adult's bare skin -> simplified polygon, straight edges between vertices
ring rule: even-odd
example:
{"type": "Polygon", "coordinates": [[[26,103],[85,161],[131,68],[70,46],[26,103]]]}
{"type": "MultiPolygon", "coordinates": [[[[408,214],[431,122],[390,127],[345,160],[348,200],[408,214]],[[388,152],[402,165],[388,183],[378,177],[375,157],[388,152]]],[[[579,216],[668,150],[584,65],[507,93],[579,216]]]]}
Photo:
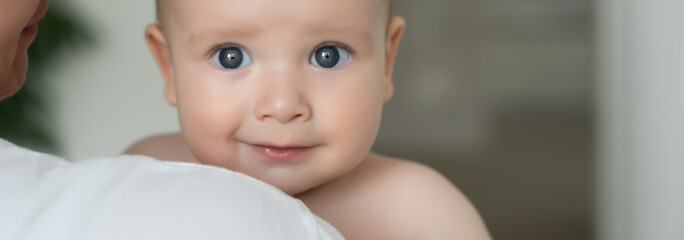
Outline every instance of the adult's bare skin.
{"type": "Polygon", "coordinates": [[[45,15],[47,8],[47,0],[0,0],[0,100],[12,95],[18,91],[24,83],[28,65],[28,60],[27,49],[36,37],[38,30],[38,23],[45,15]]]}

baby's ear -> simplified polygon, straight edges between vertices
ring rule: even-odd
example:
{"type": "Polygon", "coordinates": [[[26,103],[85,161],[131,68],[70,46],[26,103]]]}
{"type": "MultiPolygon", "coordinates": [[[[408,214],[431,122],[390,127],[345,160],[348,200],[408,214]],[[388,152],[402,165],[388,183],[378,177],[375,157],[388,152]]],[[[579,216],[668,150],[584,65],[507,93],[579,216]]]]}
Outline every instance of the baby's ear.
{"type": "Polygon", "coordinates": [[[386,64],[385,75],[386,79],[385,94],[385,101],[389,100],[392,96],[394,91],[392,80],[392,74],[396,56],[398,49],[405,27],[405,21],[402,17],[394,16],[389,20],[385,45],[386,47],[385,51],[386,55],[386,64]]]}
{"type": "Polygon", "coordinates": [[[145,38],[148,46],[159,67],[165,84],[164,95],[166,102],[173,106],[176,106],[176,94],[174,78],[173,63],[169,47],[165,37],[159,24],[149,24],[145,30],[145,38]]]}

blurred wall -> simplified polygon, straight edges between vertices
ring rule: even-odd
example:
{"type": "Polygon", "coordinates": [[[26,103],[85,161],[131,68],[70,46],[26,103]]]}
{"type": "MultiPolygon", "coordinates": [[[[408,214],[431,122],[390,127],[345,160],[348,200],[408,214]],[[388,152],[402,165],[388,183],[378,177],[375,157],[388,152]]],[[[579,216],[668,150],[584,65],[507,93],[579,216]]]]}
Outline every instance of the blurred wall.
{"type": "Polygon", "coordinates": [[[53,111],[57,118],[56,130],[65,157],[71,160],[78,160],[90,157],[119,155],[132,142],[149,134],[179,130],[178,124],[174,109],[165,103],[162,96],[163,82],[155,64],[144,42],[143,31],[146,25],[154,21],[154,1],[122,0],[111,1],[101,0],[65,0],[66,5],[74,9],[95,34],[96,44],[92,47],[81,48],[74,52],[65,53],[65,59],[51,73],[55,100],[51,101],[53,111]]]}
{"type": "Polygon", "coordinates": [[[598,170],[598,208],[599,238],[609,240],[684,239],[684,106],[684,46],[684,1],[670,0],[641,1],[637,0],[598,0],[597,5],[599,16],[597,23],[599,71],[599,129],[598,133],[600,146],[598,170]]]}
{"type": "Polygon", "coordinates": [[[386,105],[383,124],[375,148],[378,152],[419,161],[440,171],[464,192],[479,210],[495,239],[548,239],[561,240],[592,239],[594,230],[594,152],[593,111],[594,99],[593,58],[594,54],[592,2],[588,0],[439,0],[424,1],[394,0],[394,11],[406,18],[408,24],[405,38],[399,52],[395,74],[395,97],[386,105]]]}

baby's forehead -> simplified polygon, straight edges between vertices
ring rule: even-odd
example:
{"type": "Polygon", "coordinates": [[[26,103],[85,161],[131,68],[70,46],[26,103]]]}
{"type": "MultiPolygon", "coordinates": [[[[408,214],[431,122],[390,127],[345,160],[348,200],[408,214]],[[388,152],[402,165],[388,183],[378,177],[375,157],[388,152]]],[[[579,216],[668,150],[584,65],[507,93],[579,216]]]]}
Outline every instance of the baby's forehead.
{"type": "MultiPolygon", "coordinates": [[[[163,24],[168,21],[177,22],[184,18],[211,15],[217,21],[225,18],[232,19],[244,19],[258,22],[280,13],[290,13],[294,15],[303,15],[309,17],[309,22],[334,21],[338,22],[351,21],[360,18],[367,18],[377,21],[387,20],[391,14],[390,0],[346,0],[342,1],[336,0],[196,0],[190,1],[168,0],[156,0],[157,6],[157,19],[163,24]]],[[[208,22],[213,19],[205,18],[208,22]]]]}
{"type": "Polygon", "coordinates": [[[384,38],[388,12],[384,8],[386,0],[347,0],[343,1],[335,0],[196,0],[190,1],[168,0],[160,0],[167,1],[170,13],[166,17],[174,36],[187,40],[190,44],[198,43],[195,39],[201,39],[207,41],[214,41],[229,36],[233,39],[241,39],[246,40],[266,37],[274,38],[290,37],[287,39],[302,39],[308,36],[327,36],[331,38],[354,39],[365,42],[371,42],[379,44],[384,38]]]}

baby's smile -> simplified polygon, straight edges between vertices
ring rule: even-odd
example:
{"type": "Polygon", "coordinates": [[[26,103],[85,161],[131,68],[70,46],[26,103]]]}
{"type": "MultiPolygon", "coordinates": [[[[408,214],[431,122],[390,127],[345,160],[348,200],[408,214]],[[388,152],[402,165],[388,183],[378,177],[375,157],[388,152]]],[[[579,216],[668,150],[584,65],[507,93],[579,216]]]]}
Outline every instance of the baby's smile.
{"type": "Polygon", "coordinates": [[[304,159],[299,157],[306,153],[315,147],[298,146],[298,145],[289,144],[281,147],[277,147],[272,144],[249,144],[253,151],[271,160],[279,162],[292,163],[298,162],[304,159]]]}

